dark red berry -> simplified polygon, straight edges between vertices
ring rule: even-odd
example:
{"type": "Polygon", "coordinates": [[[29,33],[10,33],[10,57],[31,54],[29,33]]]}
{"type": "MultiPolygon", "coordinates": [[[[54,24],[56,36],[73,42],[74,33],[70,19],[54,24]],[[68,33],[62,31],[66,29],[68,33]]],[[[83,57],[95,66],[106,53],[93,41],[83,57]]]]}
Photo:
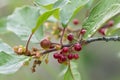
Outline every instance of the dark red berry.
{"type": "Polygon", "coordinates": [[[67,60],[67,57],[65,56],[63,56],[61,60],[63,61],[63,62],[67,60]]]}
{"type": "Polygon", "coordinates": [[[72,60],[74,56],[72,53],[69,53],[67,57],[68,57],[69,60],[72,60]]]}
{"type": "Polygon", "coordinates": [[[110,27],[114,25],[114,21],[112,20],[111,20],[107,23],[108,27],[110,27]]]}
{"type": "Polygon", "coordinates": [[[78,19],[74,19],[73,22],[74,25],[78,25],[79,24],[79,20],[78,19]]]}
{"type": "Polygon", "coordinates": [[[80,34],[84,35],[86,33],[86,29],[82,28],[84,29],[81,29],[80,34]]]}
{"type": "Polygon", "coordinates": [[[67,60],[67,57],[65,55],[61,54],[60,53],[59,59],[58,57],[59,62],[63,62],[67,60]]]}
{"type": "Polygon", "coordinates": [[[106,28],[101,28],[97,31],[102,35],[105,35],[106,28]]]}
{"type": "Polygon", "coordinates": [[[74,50],[79,51],[83,48],[82,47],[81,44],[77,43],[74,45],[74,50]]]}
{"type": "Polygon", "coordinates": [[[56,53],[55,54],[54,52],[53,57],[56,59],[60,58],[60,54],[56,53]]]}
{"type": "Polygon", "coordinates": [[[69,50],[69,48],[67,47],[63,47],[62,51],[63,53],[67,53],[69,50]]]}
{"type": "Polygon", "coordinates": [[[45,39],[41,41],[40,44],[42,48],[46,49],[50,48],[51,44],[50,40],[46,39],[45,39]]]}
{"type": "Polygon", "coordinates": [[[69,35],[68,33],[67,39],[70,41],[72,41],[74,38],[73,34],[71,32],[69,35]]]}
{"type": "Polygon", "coordinates": [[[74,59],[78,59],[79,57],[79,55],[78,54],[74,54],[74,59]]]}

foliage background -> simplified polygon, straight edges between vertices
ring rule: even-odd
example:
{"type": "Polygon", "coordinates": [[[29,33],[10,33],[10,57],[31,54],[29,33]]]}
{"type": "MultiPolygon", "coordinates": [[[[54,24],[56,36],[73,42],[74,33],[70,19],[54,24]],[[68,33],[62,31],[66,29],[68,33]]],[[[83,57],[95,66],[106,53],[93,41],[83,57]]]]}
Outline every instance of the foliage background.
{"type": "MultiPolygon", "coordinates": [[[[82,80],[120,80],[120,46],[120,42],[94,42],[84,47],[85,50],[82,50],[85,52],[81,52],[80,55],[80,59],[78,60],[79,66],[79,70],[81,74],[82,80]]],[[[20,70],[13,74],[7,75],[0,75],[0,80],[36,80],[62,80],[62,78],[60,75],[60,74],[62,71],[64,66],[59,65],[52,57],[52,55],[51,55],[49,64],[48,65],[44,64],[40,64],[42,65],[38,68],[37,67],[37,71],[34,73],[31,72],[31,66],[27,67],[23,66],[20,70]]],[[[0,18],[6,17],[8,15],[12,13],[15,8],[21,6],[25,4],[32,4],[32,0],[0,0],[0,18]]],[[[2,35],[0,35],[0,39],[1,38],[6,42],[10,44],[11,46],[15,46],[14,45],[23,43],[25,42],[20,41],[18,37],[16,40],[14,40],[14,37],[17,37],[16,35],[10,32],[9,33],[2,35]],[[12,43],[15,42],[14,44],[12,43]]],[[[84,12],[84,8],[82,11],[77,14],[75,18],[78,18],[82,23],[82,21],[84,17],[83,15],[85,11],[84,12]]],[[[97,34],[96,36],[98,36],[97,34]]]]}

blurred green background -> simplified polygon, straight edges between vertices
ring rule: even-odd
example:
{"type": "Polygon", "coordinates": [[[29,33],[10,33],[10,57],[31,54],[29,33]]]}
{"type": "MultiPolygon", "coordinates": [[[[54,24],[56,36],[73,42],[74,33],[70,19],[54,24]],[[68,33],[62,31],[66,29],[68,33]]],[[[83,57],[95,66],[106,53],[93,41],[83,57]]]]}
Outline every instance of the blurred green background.
{"type": "MultiPolygon", "coordinates": [[[[79,66],[79,70],[81,74],[82,80],[120,80],[120,46],[120,42],[95,42],[90,44],[86,46],[85,46],[82,52],[80,52],[80,59],[78,60],[79,66]]],[[[25,66],[20,69],[20,70],[13,74],[8,75],[4,75],[0,74],[0,80],[62,80],[62,77],[64,76],[60,76],[60,74],[62,71],[64,67],[57,63],[52,57],[52,55],[50,55],[50,60],[49,64],[44,64],[44,63],[39,66],[41,67],[38,67],[36,72],[34,73],[31,72],[31,65],[29,66],[25,66]]],[[[13,12],[16,7],[19,7],[23,5],[33,5],[33,0],[0,0],[0,18],[3,18],[9,15],[13,12]]],[[[16,45],[17,44],[21,44],[25,42],[20,41],[19,38],[14,39],[12,38],[17,37],[16,35],[10,32],[2,35],[0,35],[0,36],[3,40],[12,46],[16,45]],[[13,42],[17,42],[15,43],[13,45],[13,42]]],[[[84,15],[84,9],[76,15],[76,19],[77,17],[81,22],[82,24],[82,20],[84,19],[83,13],[84,15]]]]}

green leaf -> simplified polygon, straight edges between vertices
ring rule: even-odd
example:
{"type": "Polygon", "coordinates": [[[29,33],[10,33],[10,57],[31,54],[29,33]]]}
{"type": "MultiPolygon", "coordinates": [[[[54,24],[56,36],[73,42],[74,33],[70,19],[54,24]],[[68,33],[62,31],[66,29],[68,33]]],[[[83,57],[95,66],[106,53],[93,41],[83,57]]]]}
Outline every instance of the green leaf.
{"type": "Polygon", "coordinates": [[[15,72],[19,70],[22,65],[23,67],[23,63],[27,60],[28,60],[28,58],[21,56],[17,56],[8,54],[4,52],[0,52],[0,74],[10,74],[15,72]]]}
{"type": "Polygon", "coordinates": [[[86,5],[85,7],[88,9],[90,9],[93,4],[94,0],[89,0],[89,1],[86,5]]]}
{"type": "Polygon", "coordinates": [[[1,20],[0,18],[0,34],[4,34],[5,33],[9,31],[6,29],[7,18],[6,20],[6,18],[2,18],[1,20]]]}
{"type": "MultiPolygon", "coordinates": [[[[62,6],[60,13],[60,20],[64,28],[65,27],[66,27],[69,22],[75,14],[78,14],[76,13],[80,11],[80,9],[90,0],[68,0],[70,1],[66,0],[67,1],[67,5],[65,2],[65,6],[64,3],[61,3],[59,6],[61,6],[63,4],[64,6],[62,6]]],[[[63,0],[63,1],[64,1],[65,0],[63,0]]]]}
{"type": "Polygon", "coordinates": [[[40,16],[39,17],[37,21],[37,22],[36,26],[32,29],[32,33],[34,33],[46,20],[52,15],[56,13],[59,9],[60,8],[58,8],[51,10],[47,11],[40,16]]]}
{"type": "MultiPolygon", "coordinates": [[[[17,8],[13,13],[12,15],[8,16],[7,29],[18,35],[22,40],[27,40],[29,36],[32,32],[32,30],[36,24],[36,22],[38,18],[40,15],[40,9],[39,9],[35,7],[29,6],[25,6],[23,7],[17,8]]],[[[31,40],[33,42],[39,42],[39,40],[43,38],[43,27],[40,27],[38,31],[34,34],[31,40]]]]}
{"type": "Polygon", "coordinates": [[[35,0],[35,4],[36,3],[39,5],[44,6],[52,4],[56,2],[58,0],[35,0]]]}
{"type": "Polygon", "coordinates": [[[8,74],[13,73],[20,69],[20,68],[26,60],[30,59],[29,58],[24,56],[19,56],[15,55],[15,54],[10,46],[9,46],[1,41],[0,42],[0,74],[8,74]]]}
{"type": "Polygon", "coordinates": [[[0,40],[0,52],[5,51],[3,52],[10,53],[14,53],[10,46],[0,40]]]}
{"type": "Polygon", "coordinates": [[[83,28],[87,29],[87,31],[83,38],[85,40],[92,36],[103,24],[113,17],[119,13],[120,13],[120,0],[108,0],[110,1],[104,0],[100,0],[98,4],[94,7],[90,13],[90,15],[89,16],[83,24],[83,28]]]}
{"type": "Polygon", "coordinates": [[[66,5],[68,5],[66,4],[70,1],[68,0],[59,0],[55,2],[53,6],[55,8],[62,8],[66,5]]]}
{"type": "Polygon", "coordinates": [[[64,76],[64,80],[81,80],[80,74],[77,69],[77,64],[76,63],[71,61],[69,66],[68,67],[67,71],[64,76]]]}
{"type": "Polygon", "coordinates": [[[119,33],[120,29],[120,16],[117,16],[111,20],[115,21],[114,22],[114,24],[111,28],[106,31],[106,35],[110,36],[113,35],[120,35],[120,31],[119,33]]]}

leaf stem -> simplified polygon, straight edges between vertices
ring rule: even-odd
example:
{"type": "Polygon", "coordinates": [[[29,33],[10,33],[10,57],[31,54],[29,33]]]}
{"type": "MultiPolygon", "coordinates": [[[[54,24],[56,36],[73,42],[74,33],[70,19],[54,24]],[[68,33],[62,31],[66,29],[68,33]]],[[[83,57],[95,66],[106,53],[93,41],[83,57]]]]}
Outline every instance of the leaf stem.
{"type": "Polygon", "coordinates": [[[28,47],[33,34],[34,33],[31,33],[28,39],[26,46],[26,54],[28,51],[28,47]]]}
{"type": "Polygon", "coordinates": [[[71,69],[71,64],[69,60],[69,65],[68,65],[71,75],[73,79],[74,80],[75,80],[71,69]]]}
{"type": "Polygon", "coordinates": [[[64,27],[62,31],[62,34],[60,40],[60,44],[63,45],[63,38],[65,31],[66,28],[64,27]]]}

